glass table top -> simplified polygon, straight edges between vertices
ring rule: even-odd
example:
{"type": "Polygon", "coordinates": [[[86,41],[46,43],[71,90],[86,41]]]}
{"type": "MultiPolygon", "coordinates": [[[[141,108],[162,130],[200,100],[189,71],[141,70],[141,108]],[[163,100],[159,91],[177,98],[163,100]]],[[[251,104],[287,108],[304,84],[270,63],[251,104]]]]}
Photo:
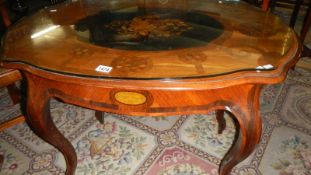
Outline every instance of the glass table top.
{"type": "Polygon", "coordinates": [[[222,24],[215,19],[207,15],[190,11],[185,11],[177,9],[161,8],[139,8],[134,11],[125,12],[125,11],[120,12],[102,11],[95,15],[89,16],[80,20],[74,25],[74,29],[77,31],[77,35],[81,40],[100,46],[119,49],[130,50],[155,51],[168,50],[172,50],[184,48],[188,48],[207,45],[208,43],[222,34],[224,30],[222,24]]]}
{"type": "Polygon", "coordinates": [[[9,29],[3,40],[4,44],[2,58],[3,62],[24,63],[48,71],[79,76],[101,78],[148,79],[157,79],[209,77],[227,74],[242,71],[268,71],[276,69],[284,58],[289,56],[289,52],[297,43],[295,33],[278,18],[268,12],[264,12],[243,2],[237,2],[206,0],[109,0],[105,1],[95,0],[80,0],[72,2],[68,2],[44,9],[32,15],[25,18],[9,29]]]}

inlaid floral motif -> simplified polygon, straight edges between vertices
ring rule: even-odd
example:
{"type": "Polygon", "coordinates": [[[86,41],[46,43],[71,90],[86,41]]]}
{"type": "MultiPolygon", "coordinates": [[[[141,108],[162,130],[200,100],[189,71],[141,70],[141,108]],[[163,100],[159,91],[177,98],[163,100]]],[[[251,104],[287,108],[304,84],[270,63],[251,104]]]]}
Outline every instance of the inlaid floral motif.
{"type": "Polygon", "coordinates": [[[207,57],[204,53],[200,52],[195,52],[197,53],[187,53],[180,55],[179,54],[179,59],[184,62],[188,63],[195,64],[201,63],[207,59],[207,57]]]}
{"type": "Polygon", "coordinates": [[[78,46],[74,48],[73,47],[72,53],[76,56],[91,56],[94,52],[91,50],[90,49],[78,46]]]}
{"type": "Polygon", "coordinates": [[[205,72],[204,68],[202,64],[207,58],[207,54],[206,56],[203,52],[195,51],[192,53],[186,53],[179,55],[179,59],[184,62],[189,64],[193,64],[195,67],[198,73],[203,74],[205,72]]]}
{"type": "Polygon", "coordinates": [[[279,171],[279,175],[309,175],[311,172],[311,152],[310,145],[299,137],[295,136],[293,137],[283,141],[280,146],[279,149],[276,159],[277,161],[273,162],[271,165],[273,168],[279,171]]]}
{"type": "Polygon", "coordinates": [[[121,57],[116,58],[112,61],[111,66],[113,67],[114,71],[121,74],[125,74],[139,72],[147,70],[152,67],[152,64],[149,59],[144,58],[140,57],[135,57],[119,56],[121,57]]]}
{"type": "Polygon", "coordinates": [[[132,37],[137,39],[146,38],[166,38],[168,37],[181,35],[182,33],[191,29],[193,28],[188,24],[181,20],[176,18],[165,18],[163,19],[159,17],[161,16],[155,15],[143,15],[145,16],[140,16],[136,17],[131,20],[120,20],[112,21],[111,23],[104,25],[104,27],[112,30],[117,32],[119,34],[124,35],[128,35],[132,37]]]}

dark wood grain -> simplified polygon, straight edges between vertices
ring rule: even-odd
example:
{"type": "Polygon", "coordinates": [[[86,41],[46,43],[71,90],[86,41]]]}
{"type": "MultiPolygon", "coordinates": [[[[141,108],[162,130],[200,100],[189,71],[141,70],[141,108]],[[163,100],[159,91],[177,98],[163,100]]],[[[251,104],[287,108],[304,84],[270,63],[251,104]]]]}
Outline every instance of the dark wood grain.
{"type": "Polygon", "coordinates": [[[27,113],[26,120],[29,125],[36,134],[41,138],[58,149],[64,155],[67,167],[66,174],[70,175],[74,174],[77,164],[77,157],[74,148],[71,144],[59,131],[54,124],[50,114],[50,102],[51,96],[46,87],[42,84],[43,82],[38,81],[34,75],[29,74],[25,74],[28,83],[27,102],[27,113]]]}
{"type": "Polygon", "coordinates": [[[222,160],[220,165],[219,174],[224,175],[230,174],[232,168],[237,164],[249,156],[255,148],[257,144],[258,144],[260,140],[262,127],[262,123],[261,119],[259,115],[259,98],[261,86],[259,85],[254,85],[249,87],[245,86],[243,88],[245,92],[239,95],[242,96],[242,99],[238,105],[236,104],[232,107],[230,111],[235,120],[237,132],[236,133],[236,137],[233,144],[222,160]]]}
{"type": "Polygon", "coordinates": [[[226,128],[226,121],[224,117],[225,111],[223,110],[217,110],[216,113],[216,117],[218,124],[218,134],[222,134],[223,132],[226,128]]]}
{"type": "Polygon", "coordinates": [[[100,111],[96,111],[95,114],[95,116],[100,123],[103,124],[104,124],[104,115],[105,113],[100,111]]]}

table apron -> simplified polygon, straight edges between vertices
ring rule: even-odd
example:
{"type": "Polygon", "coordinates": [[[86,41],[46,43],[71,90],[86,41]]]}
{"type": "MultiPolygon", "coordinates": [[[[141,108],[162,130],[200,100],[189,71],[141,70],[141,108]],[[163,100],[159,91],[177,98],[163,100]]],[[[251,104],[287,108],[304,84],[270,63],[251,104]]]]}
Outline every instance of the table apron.
{"type": "MultiPolygon", "coordinates": [[[[160,116],[201,113],[206,113],[213,110],[222,109],[229,111],[235,107],[242,108],[252,105],[247,101],[255,95],[255,91],[263,85],[257,84],[245,84],[227,87],[226,88],[206,89],[194,90],[196,89],[154,89],[146,90],[144,87],[132,89],[132,88],[121,87],[116,88],[77,83],[66,83],[63,81],[58,81],[47,79],[29,73],[25,73],[29,86],[28,91],[44,91],[48,98],[56,98],[67,103],[73,104],[88,108],[107,112],[137,116],[160,116]],[[31,87],[32,82],[35,86],[31,87]]],[[[27,93],[32,95],[33,92],[27,93]]]]}

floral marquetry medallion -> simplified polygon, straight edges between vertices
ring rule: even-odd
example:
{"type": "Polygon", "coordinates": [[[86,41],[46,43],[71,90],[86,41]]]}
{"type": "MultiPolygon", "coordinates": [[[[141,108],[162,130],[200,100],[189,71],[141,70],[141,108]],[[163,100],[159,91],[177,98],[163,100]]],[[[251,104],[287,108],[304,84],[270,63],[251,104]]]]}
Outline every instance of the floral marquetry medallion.
{"type": "Polygon", "coordinates": [[[93,55],[94,52],[91,50],[90,49],[79,46],[77,46],[73,48],[72,53],[74,56],[79,56],[77,57],[82,56],[89,56],[93,55]]]}
{"type": "MultiPolygon", "coordinates": [[[[152,3],[159,4],[155,7],[141,7],[139,6],[132,10],[129,8],[123,11],[107,10],[103,10],[99,13],[82,18],[74,24],[75,33],[81,41],[90,43],[99,46],[123,50],[148,51],[163,51],[190,48],[195,48],[198,46],[205,46],[210,42],[219,37],[224,31],[224,26],[211,15],[190,10],[184,9],[187,3],[183,1],[176,3],[176,1],[162,0],[152,3]],[[180,6],[180,9],[175,7],[180,6]]],[[[77,52],[83,54],[85,50],[82,50],[77,52]]]]}
{"type": "Polygon", "coordinates": [[[124,103],[122,104],[133,105],[140,105],[145,103],[147,99],[148,98],[144,95],[140,93],[136,92],[127,92],[129,91],[124,92],[120,91],[121,92],[118,92],[114,94],[114,98],[119,102],[124,103]]]}
{"type": "Polygon", "coordinates": [[[104,25],[104,27],[117,32],[118,34],[123,35],[127,35],[131,36],[135,39],[146,38],[146,39],[151,38],[164,38],[181,35],[184,32],[193,28],[188,24],[181,20],[176,18],[167,18],[163,19],[158,15],[143,15],[134,18],[131,20],[120,20],[112,21],[111,23],[104,25]]]}
{"type": "Polygon", "coordinates": [[[152,68],[152,63],[150,60],[143,57],[133,57],[121,56],[116,58],[111,62],[111,66],[114,67],[114,71],[112,73],[123,75],[125,75],[133,73],[138,73],[152,68]]]}

